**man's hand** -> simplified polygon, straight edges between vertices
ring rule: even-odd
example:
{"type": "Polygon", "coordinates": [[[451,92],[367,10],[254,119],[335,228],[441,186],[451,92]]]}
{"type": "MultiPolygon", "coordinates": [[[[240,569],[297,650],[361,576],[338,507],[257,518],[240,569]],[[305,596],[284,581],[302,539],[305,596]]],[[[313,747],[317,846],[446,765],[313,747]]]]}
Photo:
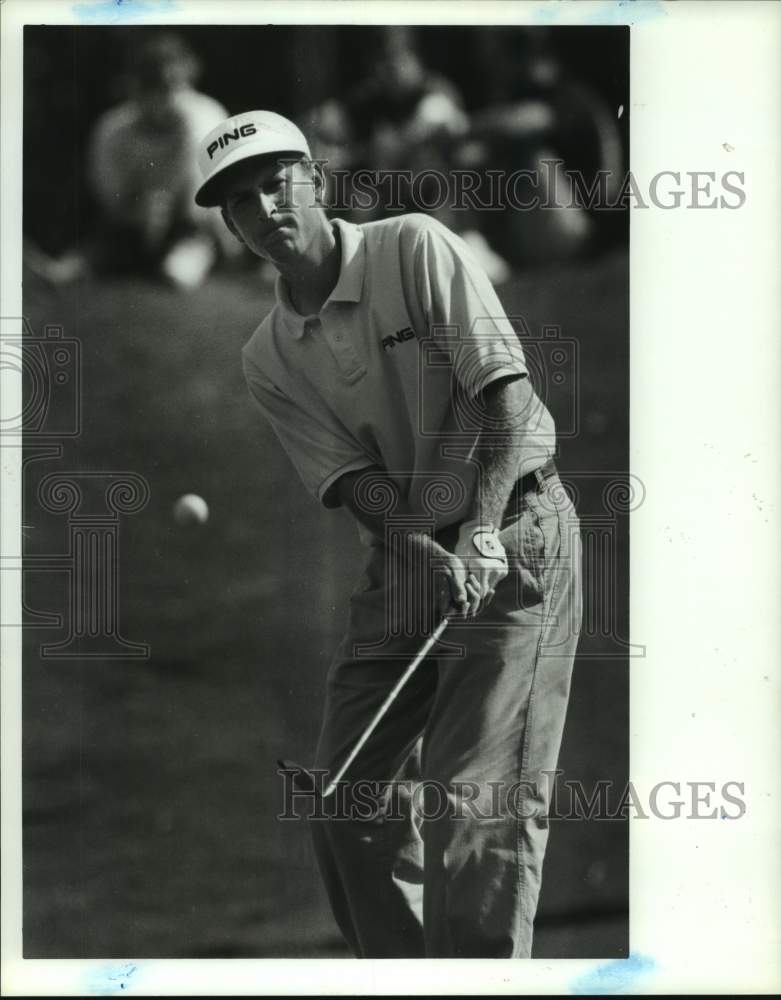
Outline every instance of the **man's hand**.
{"type": "MultiPolygon", "coordinates": [[[[394,535],[394,558],[403,557],[407,572],[416,575],[416,583],[424,582],[423,592],[430,592],[433,583],[433,604],[424,610],[429,626],[435,626],[444,615],[474,616],[480,607],[482,596],[477,576],[468,582],[468,571],[462,559],[454,553],[449,551],[427,534],[416,531],[394,535]],[[426,579],[422,581],[421,573],[426,573],[426,579]]],[[[384,513],[371,510],[370,506],[361,501],[359,485],[370,483],[383,488],[389,495],[388,508],[401,515],[410,513],[407,502],[398,495],[398,486],[382,468],[369,467],[344,474],[338,479],[333,488],[340,503],[349,509],[360,523],[380,541],[385,539],[386,521],[384,513]]]]}
{"type": "Polygon", "coordinates": [[[467,576],[466,582],[479,592],[481,601],[477,609],[470,609],[472,614],[476,614],[480,607],[486,607],[493,598],[496,586],[508,574],[508,563],[506,553],[499,539],[498,532],[493,524],[476,521],[468,521],[461,525],[455,549],[455,555],[465,567],[467,576]]]}
{"type": "Polygon", "coordinates": [[[481,604],[481,595],[477,583],[468,580],[468,571],[462,560],[455,554],[449,551],[429,536],[421,533],[411,533],[405,540],[409,570],[414,573],[417,567],[428,567],[433,576],[433,593],[432,624],[436,624],[446,614],[466,617],[475,615],[481,604]]]}

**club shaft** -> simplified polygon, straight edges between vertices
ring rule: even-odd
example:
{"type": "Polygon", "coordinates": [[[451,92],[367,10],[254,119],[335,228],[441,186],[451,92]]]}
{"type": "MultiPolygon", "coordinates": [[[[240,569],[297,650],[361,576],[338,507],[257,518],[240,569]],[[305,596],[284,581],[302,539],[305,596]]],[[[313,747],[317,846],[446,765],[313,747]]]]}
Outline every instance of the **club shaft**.
{"type": "Polygon", "coordinates": [[[348,756],[335,775],[329,782],[323,793],[323,798],[331,794],[371,735],[404,686],[420,664],[441,637],[449,621],[448,617],[443,617],[434,632],[426,641],[387,696],[364,731],[348,756]]]}

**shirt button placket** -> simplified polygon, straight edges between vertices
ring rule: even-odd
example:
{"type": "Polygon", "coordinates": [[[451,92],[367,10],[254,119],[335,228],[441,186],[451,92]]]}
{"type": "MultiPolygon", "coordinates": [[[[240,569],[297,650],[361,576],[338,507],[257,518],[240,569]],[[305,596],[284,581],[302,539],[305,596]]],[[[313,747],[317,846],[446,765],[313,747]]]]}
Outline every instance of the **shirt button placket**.
{"type": "Polygon", "coordinates": [[[366,372],[343,329],[338,328],[331,333],[325,326],[327,338],[333,355],[339,368],[342,378],[349,382],[356,380],[366,372]]]}

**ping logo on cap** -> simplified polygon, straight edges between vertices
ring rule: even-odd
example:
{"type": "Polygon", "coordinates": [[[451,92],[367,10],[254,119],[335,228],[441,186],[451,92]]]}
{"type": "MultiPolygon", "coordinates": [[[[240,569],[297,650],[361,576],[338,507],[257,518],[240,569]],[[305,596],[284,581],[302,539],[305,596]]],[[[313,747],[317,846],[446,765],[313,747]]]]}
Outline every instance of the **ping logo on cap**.
{"type": "Polygon", "coordinates": [[[281,153],[297,153],[307,157],[311,157],[308,143],[303,133],[292,121],[274,112],[259,110],[253,110],[234,116],[221,122],[204,135],[198,147],[198,162],[204,181],[195,193],[195,202],[202,207],[213,207],[220,204],[218,188],[215,181],[225,170],[250,157],[258,157],[281,153]]]}
{"type": "Polygon", "coordinates": [[[213,158],[215,152],[219,149],[223,149],[232,141],[237,141],[243,138],[256,134],[257,130],[254,124],[248,123],[237,128],[233,131],[224,132],[214,140],[207,147],[207,153],[210,160],[213,158]]]}

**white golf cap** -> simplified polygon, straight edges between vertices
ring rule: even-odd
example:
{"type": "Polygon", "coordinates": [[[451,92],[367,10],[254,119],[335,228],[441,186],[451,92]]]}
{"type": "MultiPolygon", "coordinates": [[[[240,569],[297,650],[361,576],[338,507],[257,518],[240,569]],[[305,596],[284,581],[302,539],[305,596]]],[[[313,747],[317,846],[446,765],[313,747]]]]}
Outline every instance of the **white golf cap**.
{"type": "Polygon", "coordinates": [[[195,202],[202,207],[211,207],[219,204],[215,179],[227,169],[247,158],[278,153],[297,153],[311,157],[308,142],[299,128],[290,120],[273,112],[260,110],[246,112],[227,119],[211,130],[198,144],[198,163],[204,180],[195,195],[195,202]]]}

